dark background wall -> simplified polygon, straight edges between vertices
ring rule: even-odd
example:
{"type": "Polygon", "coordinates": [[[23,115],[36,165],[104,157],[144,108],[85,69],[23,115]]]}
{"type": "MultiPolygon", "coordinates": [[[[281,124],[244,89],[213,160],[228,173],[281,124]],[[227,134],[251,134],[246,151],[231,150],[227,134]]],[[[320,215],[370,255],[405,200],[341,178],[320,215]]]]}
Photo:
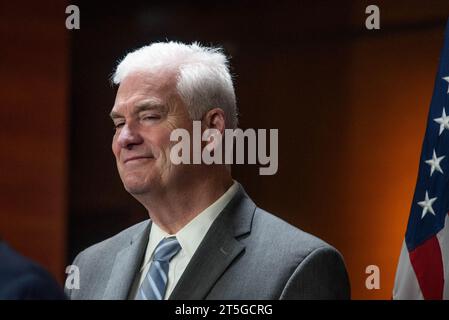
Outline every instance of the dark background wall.
{"type": "Polygon", "coordinates": [[[11,3],[0,12],[1,35],[9,40],[10,46],[2,45],[2,50],[0,87],[2,100],[1,117],[5,119],[2,134],[0,185],[2,209],[0,213],[0,233],[22,251],[45,265],[62,280],[63,265],[70,262],[77,252],[147,217],[145,209],[124,191],[117,173],[110,146],[113,130],[108,114],[113,104],[116,90],[108,81],[118,60],[131,50],[157,40],[199,41],[205,44],[222,45],[231,58],[242,128],[279,128],[279,170],[275,176],[259,176],[257,165],[235,165],[232,172],[259,206],[336,246],[344,255],[351,278],[354,299],[389,299],[412,198],[427,113],[449,8],[447,1],[412,1],[225,1],[220,2],[202,1],[187,3],[183,1],[133,1],[122,3],[75,1],[81,12],[81,30],[65,31],[65,6],[42,5],[32,14],[11,3]],[[381,9],[381,29],[373,32],[365,29],[365,7],[376,3],[381,9]],[[368,291],[365,287],[365,267],[372,264],[379,265],[381,272],[381,290],[368,291]],[[40,53],[25,66],[23,51],[40,53]]]}
{"type": "Polygon", "coordinates": [[[64,27],[65,15],[65,3],[29,3],[25,5],[21,2],[0,1],[0,181],[0,237],[6,240],[18,250],[43,264],[54,274],[61,279],[64,274],[65,258],[67,245],[66,236],[68,167],[68,152],[69,74],[69,35],[64,27]]]}

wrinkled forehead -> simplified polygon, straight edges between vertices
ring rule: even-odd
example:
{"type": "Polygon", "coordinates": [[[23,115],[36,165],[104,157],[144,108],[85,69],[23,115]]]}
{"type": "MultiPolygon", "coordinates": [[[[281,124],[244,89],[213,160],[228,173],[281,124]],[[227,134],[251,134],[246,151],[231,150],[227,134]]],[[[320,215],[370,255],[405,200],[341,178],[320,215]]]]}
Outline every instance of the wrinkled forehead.
{"type": "Polygon", "coordinates": [[[112,109],[116,111],[133,105],[137,103],[141,100],[151,100],[161,105],[166,104],[167,100],[176,93],[176,86],[177,80],[176,73],[168,70],[163,70],[156,72],[133,72],[126,76],[121,82],[118,88],[113,108],[112,109]]]}

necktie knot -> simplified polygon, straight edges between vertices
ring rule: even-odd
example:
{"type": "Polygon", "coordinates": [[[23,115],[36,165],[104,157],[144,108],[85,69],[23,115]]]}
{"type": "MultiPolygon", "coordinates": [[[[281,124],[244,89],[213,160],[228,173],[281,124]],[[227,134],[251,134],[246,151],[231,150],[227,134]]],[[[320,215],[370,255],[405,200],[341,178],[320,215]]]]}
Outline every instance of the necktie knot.
{"type": "Polygon", "coordinates": [[[181,248],[181,247],[176,237],[170,237],[162,240],[158,245],[155,250],[153,260],[158,261],[168,262],[178,253],[181,248]]]}

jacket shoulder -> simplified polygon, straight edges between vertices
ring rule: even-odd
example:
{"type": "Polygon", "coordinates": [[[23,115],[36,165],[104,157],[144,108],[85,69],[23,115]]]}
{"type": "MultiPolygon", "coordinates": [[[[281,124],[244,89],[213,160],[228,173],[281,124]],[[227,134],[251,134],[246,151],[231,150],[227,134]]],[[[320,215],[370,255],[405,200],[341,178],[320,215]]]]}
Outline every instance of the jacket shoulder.
{"type": "Polygon", "coordinates": [[[290,247],[305,251],[310,253],[316,249],[324,247],[327,248],[333,248],[332,246],[323,240],[294,226],[278,217],[260,208],[257,208],[253,220],[253,231],[265,235],[266,238],[275,239],[277,243],[286,244],[290,247]]]}
{"type": "Polygon", "coordinates": [[[97,256],[104,254],[110,254],[115,252],[121,247],[132,242],[135,238],[138,235],[142,232],[144,232],[149,223],[149,220],[145,220],[130,227],[109,238],[104,240],[89,247],[79,253],[75,259],[75,261],[79,261],[79,260],[92,255],[97,256]]]}
{"type": "Polygon", "coordinates": [[[130,245],[132,242],[137,240],[147,228],[149,224],[149,220],[145,220],[128,228],[113,236],[103,241],[93,245],[84,250],[77,255],[72,264],[77,268],[79,277],[79,288],[73,289],[65,287],[65,292],[70,299],[87,299],[98,298],[99,291],[101,296],[106,284],[117,254],[124,248],[130,245]]]}
{"type": "Polygon", "coordinates": [[[253,229],[258,236],[258,242],[262,239],[264,250],[271,249],[270,258],[282,261],[288,271],[288,279],[282,291],[280,299],[350,299],[350,284],[343,257],[337,249],[323,240],[296,227],[264,210],[257,208],[254,216],[253,229]]]}

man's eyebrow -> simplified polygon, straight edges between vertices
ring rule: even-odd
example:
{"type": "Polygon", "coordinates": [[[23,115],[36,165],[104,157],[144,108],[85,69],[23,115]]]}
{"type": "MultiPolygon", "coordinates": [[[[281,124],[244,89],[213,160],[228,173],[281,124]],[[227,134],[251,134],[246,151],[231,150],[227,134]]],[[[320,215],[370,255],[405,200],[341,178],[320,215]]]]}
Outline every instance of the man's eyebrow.
{"type": "Polygon", "coordinates": [[[114,111],[111,111],[110,115],[109,115],[112,120],[117,119],[115,118],[120,118],[124,117],[119,113],[114,111]]]}
{"type": "MultiPolygon", "coordinates": [[[[162,111],[165,109],[163,104],[153,101],[149,100],[145,100],[140,102],[139,102],[135,105],[135,109],[133,110],[133,114],[137,114],[143,111],[152,110],[157,110],[162,111]]],[[[123,115],[115,111],[111,111],[110,116],[112,120],[113,120],[117,118],[123,118],[123,115]]]]}
{"type": "Polygon", "coordinates": [[[152,101],[143,101],[136,104],[135,109],[133,112],[133,113],[137,114],[143,111],[152,110],[164,111],[164,105],[160,103],[152,101]]]}

